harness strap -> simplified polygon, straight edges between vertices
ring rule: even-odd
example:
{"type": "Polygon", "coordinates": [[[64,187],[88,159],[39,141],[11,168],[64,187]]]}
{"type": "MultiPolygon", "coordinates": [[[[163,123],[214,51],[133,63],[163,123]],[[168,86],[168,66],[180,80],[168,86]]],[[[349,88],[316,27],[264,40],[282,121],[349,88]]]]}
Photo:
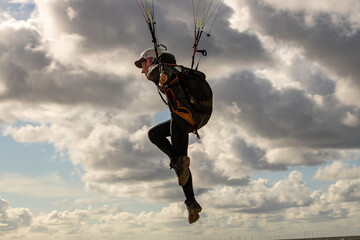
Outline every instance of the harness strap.
{"type": "Polygon", "coordinates": [[[165,104],[166,105],[168,106],[168,104],[163,97],[159,89],[156,90],[158,90],[158,94],[159,94],[162,100],[165,104]]]}

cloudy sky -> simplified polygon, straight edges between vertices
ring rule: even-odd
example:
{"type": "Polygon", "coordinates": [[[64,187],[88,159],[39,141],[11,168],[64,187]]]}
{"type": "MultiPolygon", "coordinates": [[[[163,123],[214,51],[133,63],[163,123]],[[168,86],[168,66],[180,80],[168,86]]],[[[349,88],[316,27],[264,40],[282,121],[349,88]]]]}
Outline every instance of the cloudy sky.
{"type": "MultiPolygon", "coordinates": [[[[144,49],[152,46],[150,34],[136,2],[131,0],[0,0],[0,217],[0,239],[9,239],[140,239],[167,239],[267,239],[360,234],[360,2],[356,0],[283,1],[279,0],[226,0],[209,37],[203,37],[200,47],[207,48],[208,56],[201,59],[200,69],[205,72],[214,92],[214,113],[208,125],[200,131],[201,141],[191,135],[189,148],[196,195],[203,208],[200,220],[192,226],[188,224],[183,194],[173,171],[169,170],[167,157],[148,141],[147,132],[151,126],[168,118],[168,111],[157,94],[155,86],[144,78],[133,63],[144,49]]],[[[193,16],[192,1],[154,0],[160,42],[176,55],[179,63],[190,66],[193,38],[193,16]]]]}

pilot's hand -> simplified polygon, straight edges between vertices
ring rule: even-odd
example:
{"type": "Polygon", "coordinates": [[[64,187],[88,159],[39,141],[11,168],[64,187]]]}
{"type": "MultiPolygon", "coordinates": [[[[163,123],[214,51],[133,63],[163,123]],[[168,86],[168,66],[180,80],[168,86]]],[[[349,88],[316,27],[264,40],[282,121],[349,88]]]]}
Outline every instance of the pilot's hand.
{"type": "Polygon", "coordinates": [[[166,82],[167,82],[168,78],[164,71],[162,71],[161,75],[160,73],[160,77],[159,86],[162,87],[163,87],[166,82]]]}

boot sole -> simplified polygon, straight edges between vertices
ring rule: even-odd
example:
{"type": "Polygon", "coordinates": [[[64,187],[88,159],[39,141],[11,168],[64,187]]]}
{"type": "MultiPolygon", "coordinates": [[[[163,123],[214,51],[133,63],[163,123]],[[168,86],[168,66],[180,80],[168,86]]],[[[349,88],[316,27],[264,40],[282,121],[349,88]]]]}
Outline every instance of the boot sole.
{"type": "Polygon", "coordinates": [[[199,213],[198,215],[197,213],[193,218],[189,219],[189,224],[191,224],[197,221],[200,217],[199,213]]]}
{"type": "Polygon", "coordinates": [[[201,207],[196,209],[195,209],[192,211],[190,212],[193,214],[190,214],[189,219],[189,223],[191,224],[197,221],[200,217],[199,213],[200,213],[202,209],[201,207]]]}

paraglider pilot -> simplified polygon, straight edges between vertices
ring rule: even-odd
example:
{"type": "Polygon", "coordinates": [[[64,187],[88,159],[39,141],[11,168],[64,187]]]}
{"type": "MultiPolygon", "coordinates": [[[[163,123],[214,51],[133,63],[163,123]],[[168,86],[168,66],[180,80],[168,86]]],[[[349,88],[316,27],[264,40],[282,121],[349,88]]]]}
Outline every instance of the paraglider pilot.
{"type": "MultiPolygon", "coordinates": [[[[190,124],[185,115],[174,112],[172,108],[169,108],[171,112],[171,119],[155,126],[149,130],[148,134],[150,141],[169,157],[170,161],[170,168],[174,169],[178,179],[178,183],[182,188],[186,198],[185,202],[188,212],[188,219],[190,224],[195,222],[200,218],[199,214],[202,209],[198,202],[195,200],[192,181],[192,176],[189,168],[190,164],[190,159],[188,156],[189,133],[193,130],[193,126],[190,124]],[[169,141],[167,137],[170,137],[171,141],[169,141]]],[[[144,74],[148,80],[153,81],[160,91],[164,92],[164,87],[172,81],[176,78],[169,68],[164,67],[160,69],[158,62],[165,63],[165,65],[176,65],[175,57],[169,53],[160,53],[159,59],[156,58],[156,54],[154,48],[145,50],[141,55],[139,60],[134,63],[137,67],[142,69],[142,74],[144,74]]],[[[175,100],[167,95],[167,99],[170,104],[175,100]]],[[[176,95],[176,91],[171,93],[176,95]]]]}

